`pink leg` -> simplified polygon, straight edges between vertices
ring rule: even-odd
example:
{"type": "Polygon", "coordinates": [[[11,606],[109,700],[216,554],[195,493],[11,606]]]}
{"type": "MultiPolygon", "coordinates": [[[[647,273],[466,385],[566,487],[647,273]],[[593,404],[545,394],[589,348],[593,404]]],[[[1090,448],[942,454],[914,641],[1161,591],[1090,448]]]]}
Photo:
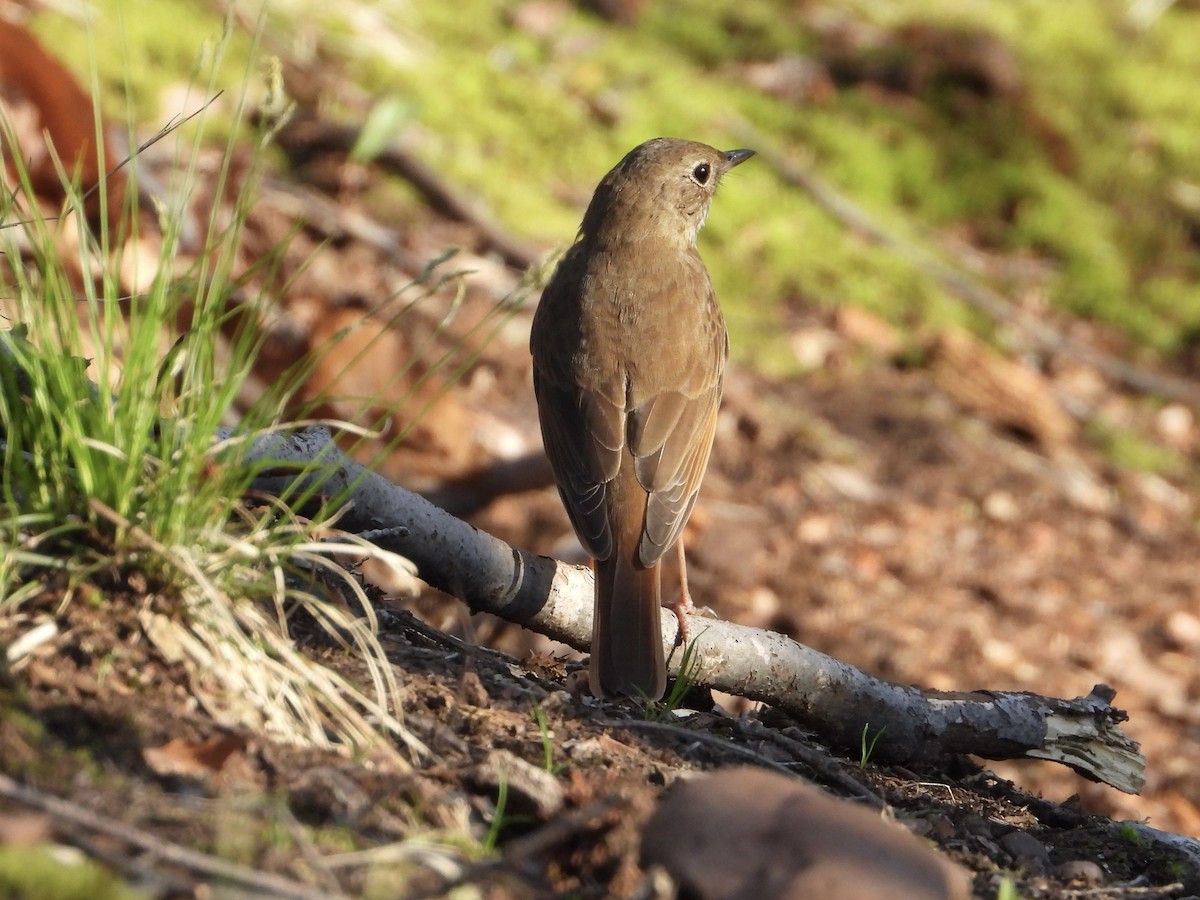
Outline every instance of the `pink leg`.
{"type": "Polygon", "coordinates": [[[678,556],[680,588],[681,592],[679,598],[671,607],[678,621],[678,632],[676,642],[678,646],[686,647],[690,639],[690,633],[686,615],[695,609],[688,586],[687,579],[684,541],[681,534],[676,544],[678,556]]]}

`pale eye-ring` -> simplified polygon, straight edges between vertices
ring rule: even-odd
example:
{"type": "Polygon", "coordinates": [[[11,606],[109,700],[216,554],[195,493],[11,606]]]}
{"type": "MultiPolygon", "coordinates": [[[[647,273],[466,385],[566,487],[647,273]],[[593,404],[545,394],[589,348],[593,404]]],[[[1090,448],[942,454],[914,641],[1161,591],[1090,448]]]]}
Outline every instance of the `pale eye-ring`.
{"type": "Polygon", "coordinates": [[[692,173],[694,179],[701,185],[707,184],[711,173],[711,169],[708,163],[701,163],[697,164],[692,173]]]}

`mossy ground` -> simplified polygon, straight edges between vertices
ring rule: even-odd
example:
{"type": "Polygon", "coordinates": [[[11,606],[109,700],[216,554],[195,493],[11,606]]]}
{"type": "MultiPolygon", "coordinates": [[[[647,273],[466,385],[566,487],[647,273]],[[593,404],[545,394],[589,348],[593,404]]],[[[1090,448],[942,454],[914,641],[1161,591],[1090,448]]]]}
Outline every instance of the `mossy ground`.
{"type": "MultiPolygon", "coordinates": [[[[1107,323],[1136,342],[1168,355],[1186,351],[1200,325],[1200,268],[1194,240],[1200,213],[1189,200],[1200,181],[1200,107],[1193,102],[1200,79],[1200,12],[1176,4],[1143,29],[1128,21],[1127,3],[975,4],[947,15],[943,4],[914,1],[866,10],[833,6],[822,12],[882,29],[916,26],[984,33],[1008,49],[1018,68],[1018,91],[967,103],[952,75],[931,79],[911,95],[871,83],[846,84],[829,101],[798,104],[766,95],[737,76],[737,64],[792,53],[822,58],[830,44],[816,26],[819,11],[783,1],[651,4],[636,27],[618,28],[572,6],[556,11],[563,21],[549,37],[514,24],[518,3],[413,1],[365,7],[283,3],[266,8],[264,54],[316,41],[310,65],[331,67],[361,86],[368,99],[399,98],[422,135],[420,153],[449,180],[481,195],[514,233],[552,245],[570,241],[591,185],[627,148],[651,136],[676,133],[724,146],[738,144],[738,121],[749,121],[774,147],[811,163],[820,174],[890,227],[936,244],[940,232],[966,233],[993,253],[1031,255],[1050,268],[1042,283],[999,286],[1045,292],[1057,308],[1107,323]]],[[[768,346],[783,304],[862,305],[900,324],[980,323],[932,280],[890,250],[862,244],[760,165],[741,169],[719,198],[703,241],[717,287],[734,325],[734,352],[781,369],[787,353],[768,346]]],[[[86,30],[48,17],[40,26],[86,78],[93,58],[107,108],[155,122],[163,83],[183,82],[226,29],[220,12],[204,3],[187,4],[190,29],[168,27],[181,13],[179,3],[150,0],[135,5],[108,0],[97,5],[86,30]]],[[[253,44],[238,32],[219,80],[230,87],[244,81],[253,44]]],[[[861,52],[903,67],[912,49],[886,44],[861,52]]],[[[358,122],[365,110],[346,108],[341,113],[358,122]]]]}

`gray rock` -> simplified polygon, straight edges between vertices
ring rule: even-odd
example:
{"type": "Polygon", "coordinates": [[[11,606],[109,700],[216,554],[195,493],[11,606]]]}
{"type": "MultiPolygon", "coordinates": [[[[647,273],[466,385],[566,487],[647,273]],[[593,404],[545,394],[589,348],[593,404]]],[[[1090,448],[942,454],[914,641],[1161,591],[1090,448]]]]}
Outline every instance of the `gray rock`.
{"type": "Polygon", "coordinates": [[[1045,844],[1026,831],[1017,830],[1004,835],[998,842],[1001,848],[1013,858],[1016,864],[1026,871],[1036,874],[1045,874],[1050,869],[1050,854],[1045,844]]]}

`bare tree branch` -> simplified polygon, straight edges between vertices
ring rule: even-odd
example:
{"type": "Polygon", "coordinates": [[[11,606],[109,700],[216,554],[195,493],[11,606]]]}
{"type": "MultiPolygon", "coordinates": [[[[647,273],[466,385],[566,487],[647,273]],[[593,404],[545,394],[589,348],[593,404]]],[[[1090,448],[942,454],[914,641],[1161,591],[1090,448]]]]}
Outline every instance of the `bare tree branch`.
{"type": "MultiPolygon", "coordinates": [[[[1087,696],[1068,701],[1019,692],[943,693],[885,682],[782,635],[692,614],[689,623],[700,665],[697,683],[782,707],[829,741],[843,747],[857,747],[865,731],[877,758],[910,764],[951,754],[970,753],[993,759],[1032,757],[1054,760],[1126,792],[1137,793],[1144,783],[1145,761],[1138,748],[1117,726],[1128,717],[1110,704],[1114,692],[1099,685],[1087,696]]],[[[352,503],[338,525],[359,532],[384,530],[377,543],[412,560],[425,582],[467,603],[473,611],[492,613],[585,651],[591,634],[592,572],[512,547],[358,465],[340,452],[326,429],[314,427],[290,436],[276,435],[259,440],[253,456],[281,467],[265,473],[254,487],[276,494],[303,489],[321,497],[349,496],[352,503]],[[296,466],[318,458],[326,464],[320,474],[297,480],[296,466]]],[[[674,614],[663,610],[663,633],[673,638],[676,632],[674,614]]],[[[677,674],[680,654],[675,652],[669,664],[677,674]]]]}

